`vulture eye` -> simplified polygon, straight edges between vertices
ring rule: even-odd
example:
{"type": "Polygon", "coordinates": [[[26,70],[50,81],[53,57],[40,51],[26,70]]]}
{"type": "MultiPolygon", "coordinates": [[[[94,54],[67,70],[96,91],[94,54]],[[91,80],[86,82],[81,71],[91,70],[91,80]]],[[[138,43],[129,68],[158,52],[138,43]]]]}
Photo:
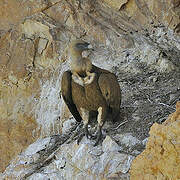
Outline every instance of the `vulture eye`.
{"type": "Polygon", "coordinates": [[[75,45],[78,50],[86,50],[90,48],[88,48],[89,44],[90,43],[84,42],[86,43],[78,43],[75,45]]]}

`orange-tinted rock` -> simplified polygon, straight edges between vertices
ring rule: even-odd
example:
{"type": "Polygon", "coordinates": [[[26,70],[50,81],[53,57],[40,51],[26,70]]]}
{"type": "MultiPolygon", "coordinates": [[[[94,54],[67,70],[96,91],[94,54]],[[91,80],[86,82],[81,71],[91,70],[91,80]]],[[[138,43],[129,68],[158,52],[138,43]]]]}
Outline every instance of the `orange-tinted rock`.
{"type": "Polygon", "coordinates": [[[120,12],[124,13],[130,18],[129,21],[135,25],[139,30],[143,28],[147,28],[150,26],[150,22],[151,23],[155,25],[159,23],[157,22],[160,22],[165,25],[172,29],[175,29],[178,25],[180,23],[179,19],[180,15],[179,4],[179,0],[175,1],[167,1],[169,0],[163,1],[158,1],[154,0],[150,1],[145,1],[141,0],[137,1],[133,0],[129,0],[128,2],[124,4],[124,7],[120,9],[120,12]]]}
{"type": "Polygon", "coordinates": [[[8,164],[10,160],[14,157],[38,137],[33,137],[33,132],[37,126],[34,118],[31,113],[33,105],[32,96],[33,93],[38,92],[38,87],[36,83],[32,78],[27,85],[25,81],[19,80],[13,75],[9,75],[10,79],[0,79],[0,112],[1,116],[0,121],[0,151],[1,155],[0,162],[0,171],[2,171],[8,164]],[[32,86],[36,86],[35,88],[32,86]]]}
{"type": "Polygon", "coordinates": [[[26,1],[22,2],[17,0],[3,0],[1,1],[0,2],[0,30],[8,31],[11,27],[12,28],[20,22],[27,16],[29,16],[35,13],[39,12],[49,5],[45,3],[44,4],[42,0],[38,1],[26,1]]]}
{"type": "Polygon", "coordinates": [[[49,28],[46,26],[36,22],[37,21],[28,21],[8,32],[0,37],[0,112],[1,116],[0,121],[0,151],[1,155],[0,162],[0,171],[4,170],[4,169],[8,164],[10,160],[14,157],[35,140],[38,136],[33,136],[33,132],[36,130],[37,126],[33,112],[36,103],[35,98],[38,99],[40,94],[40,81],[44,78],[48,79],[52,73],[48,68],[52,66],[57,66],[58,60],[54,60],[55,54],[52,44],[52,39],[49,33],[49,28]],[[39,70],[37,66],[42,66],[45,68],[43,70],[39,70]],[[49,42],[49,46],[48,46],[46,42],[49,42]],[[31,28],[29,24],[33,26],[31,28]],[[39,41],[40,38],[42,42],[39,41]]]}
{"type": "Polygon", "coordinates": [[[130,172],[132,180],[153,180],[157,179],[162,180],[169,179],[171,180],[180,179],[180,102],[177,102],[176,107],[176,112],[170,115],[168,119],[162,124],[157,124],[157,123],[152,126],[150,132],[150,136],[147,143],[146,148],[143,153],[142,153],[134,159],[130,172]]]}
{"type": "Polygon", "coordinates": [[[67,7],[66,3],[65,3],[61,2],[63,3],[58,3],[53,6],[51,7],[53,8],[50,8],[44,11],[47,15],[51,17],[58,22],[62,23],[66,23],[65,22],[69,16],[69,11],[67,7]]]}

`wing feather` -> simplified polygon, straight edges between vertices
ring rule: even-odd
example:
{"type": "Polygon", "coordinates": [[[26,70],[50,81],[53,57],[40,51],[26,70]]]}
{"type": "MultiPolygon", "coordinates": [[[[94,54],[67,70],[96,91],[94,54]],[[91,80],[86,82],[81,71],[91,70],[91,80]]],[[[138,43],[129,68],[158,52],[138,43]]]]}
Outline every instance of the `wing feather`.
{"type": "Polygon", "coordinates": [[[73,101],[72,96],[72,89],[71,85],[72,77],[72,73],[69,71],[65,71],[63,74],[62,78],[61,85],[62,96],[65,102],[68,107],[69,110],[76,120],[76,121],[81,122],[82,120],[82,119],[78,111],[76,106],[73,101]]]}
{"type": "Polygon", "coordinates": [[[114,74],[109,72],[110,73],[101,73],[98,80],[98,83],[103,96],[105,98],[108,105],[111,108],[112,112],[113,120],[119,113],[121,101],[121,92],[119,84],[117,79],[115,75],[114,74]]]}

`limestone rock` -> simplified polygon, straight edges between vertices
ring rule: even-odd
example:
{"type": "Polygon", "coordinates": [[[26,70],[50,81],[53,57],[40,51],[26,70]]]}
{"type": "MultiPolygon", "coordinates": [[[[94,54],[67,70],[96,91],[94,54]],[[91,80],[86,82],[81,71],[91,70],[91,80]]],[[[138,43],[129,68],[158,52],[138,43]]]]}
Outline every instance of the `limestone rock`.
{"type": "Polygon", "coordinates": [[[157,124],[157,123],[152,126],[150,132],[150,136],[147,143],[146,148],[143,153],[142,153],[134,159],[131,168],[130,172],[132,180],[136,180],[142,179],[146,180],[151,179],[153,180],[158,179],[162,180],[165,179],[180,179],[180,102],[177,102],[176,107],[176,112],[170,115],[168,119],[162,124],[157,124]]]}
{"type": "Polygon", "coordinates": [[[114,0],[110,1],[112,0],[104,0],[105,4],[106,3],[111,7],[116,8],[114,9],[119,10],[122,6],[128,2],[128,0],[117,0],[119,1],[114,0]]]}
{"type": "Polygon", "coordinates": [[[36,172],[35,165],[43,163],[41,155],[41,151],[43,151],[50,146],[52,146],[56,139],[52,137],[53,138],[38,139],[35,143],[30,145],[27,149],[16,158],[14,159],[6,170],[0,177],[4,179],[20,179],[25,177],[30,180],[31,179],[46,179],[50,178],[61,179],[96,179],[98,180],[111,178],[116,177],[120,178],[122,174],[124,178],[130,179],[127,173],[130,167],[131,162],[134,158],[133,156],[121,153],[118,152],[118,146],[110,137],[106,137],[105,141],[104,141],[102,146],[93,147],[92,143],[84,138],[80,146],[75,143],[68,144],[64,144],[53,153],[49,158],[51,159],[50,162],[49,164],[42,166],[42,172],[36,172]],[[52,157],[56,157],[52,159],[50,157],[52,157]]]}
{"type": "Polygon", "coordinates": [[[73,125],[74,124],[76,124],[76,120],[73,118],[66,120],[63,124],[62,130],[62,134],[64,134],[68,132],[71,128],[73,125]]]}
{"type": "Polygon", "coordinates": [[[34,90],[33,87],[36,83],[32,78],[28,85],[23,83],[22,85],[19,80],[17,83],[17,79],[12,76],[9,81],[9,83],[7,79],[0,79],[0,100],[1,98],[0,107],[1,120],[0,123],[0,146],[1,146],[0,150],[1,154],[0,162],[0,169],[2,170],[6,167],[10,160],[18,154],[22,149],[26,147],[31,143],[32,143],[34,139],[33,135],[33,131],[37,126],[36,122],[33,116],[29,113],[32,108],[32,102],[31,104],[32,98],[31,94],[34,90]],[[33,89],[29,90],[29,87],[33,89]]]}
{"type": "Polygon", "coordinates": [[[46,2],[42,0],[34,1],[27,1],[21,2],[17,0],[5,0],[0,2],[0,30],[2,30],[6,31],[10,29],[15,27],[18,24],[23,21],[23,19],[36,13],[40,12],[49,7],[49,6],[58,2],[57,0],[53,0],[46,2]]]}

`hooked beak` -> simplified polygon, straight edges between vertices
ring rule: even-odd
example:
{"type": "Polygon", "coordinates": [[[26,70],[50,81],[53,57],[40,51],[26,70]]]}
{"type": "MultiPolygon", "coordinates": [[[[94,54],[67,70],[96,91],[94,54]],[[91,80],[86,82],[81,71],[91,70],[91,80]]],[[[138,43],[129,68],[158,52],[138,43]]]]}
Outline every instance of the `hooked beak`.
{"type": "Polygon", "coordinates": [[[76,46],[77,49],[80,50],[84,51],[85,50],[94,50],[91,44],[90,44],[86,42],[82,43],[77,43],[76,46]]]}

